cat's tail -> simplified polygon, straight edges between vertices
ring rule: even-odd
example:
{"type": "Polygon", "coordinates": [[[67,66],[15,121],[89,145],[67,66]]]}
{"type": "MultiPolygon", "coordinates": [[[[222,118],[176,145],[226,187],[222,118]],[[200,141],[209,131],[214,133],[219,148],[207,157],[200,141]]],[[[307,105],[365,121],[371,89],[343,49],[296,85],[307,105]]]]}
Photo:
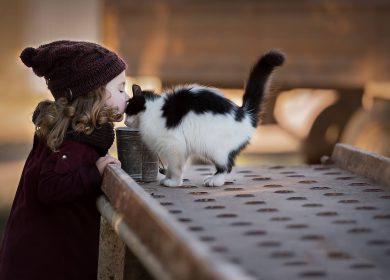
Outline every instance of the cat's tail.
{"type": "Polygon", "coordinates": [[[246,85],[245,92],[243,98],[243,103],[242,108],[251,115],[252,119],[252,123],[253,127],[257,126],[259,118],[260,106],[261,101],[267,90],[267,83],[272,72],[275,67],[280,66],[284,63],[285,58],[283,54],[277,51],[273,50],[261,56],[257,63],[253,67],[246,85]]]}

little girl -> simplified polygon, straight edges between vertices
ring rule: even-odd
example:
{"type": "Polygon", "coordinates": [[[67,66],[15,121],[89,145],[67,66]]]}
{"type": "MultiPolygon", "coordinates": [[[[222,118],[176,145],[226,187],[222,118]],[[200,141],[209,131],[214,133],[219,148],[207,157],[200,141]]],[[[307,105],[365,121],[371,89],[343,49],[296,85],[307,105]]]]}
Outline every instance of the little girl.
{"type": "Polygon", "coordinates": [[[3,241],[0,247],[0,280],[51,279],[97,279],[97,268],[100,216],[96,207],[96,199],[100,192],[103,171],[108,164],[121,164],[107,153],[114,140],[113,123],[122,119],[128,97],[125,91],[125,74],[126,64],[118,55],[97,44],[87,42],[65,41],[56,41],[36,48],[26,48],[21,54],[21,59],[26,66],[32,68],[36,75],[44,77],[49,89],[54,97],[54,101],[44,101],[39,103],[33,114],[32,120],[36,128],[32,149],[26,161],[10,214],[3,241]]]}

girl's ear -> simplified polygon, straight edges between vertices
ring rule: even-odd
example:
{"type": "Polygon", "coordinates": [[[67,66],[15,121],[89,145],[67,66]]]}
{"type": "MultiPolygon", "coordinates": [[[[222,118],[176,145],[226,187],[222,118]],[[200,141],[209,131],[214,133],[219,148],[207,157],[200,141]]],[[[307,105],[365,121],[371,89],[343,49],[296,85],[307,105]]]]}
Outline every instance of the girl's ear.
{"type": "Polygon", "coordinates": [[[140,86],[135,84],[133,84],[132,87],[133,96],[142,96],[142,90],[140,86]]]}

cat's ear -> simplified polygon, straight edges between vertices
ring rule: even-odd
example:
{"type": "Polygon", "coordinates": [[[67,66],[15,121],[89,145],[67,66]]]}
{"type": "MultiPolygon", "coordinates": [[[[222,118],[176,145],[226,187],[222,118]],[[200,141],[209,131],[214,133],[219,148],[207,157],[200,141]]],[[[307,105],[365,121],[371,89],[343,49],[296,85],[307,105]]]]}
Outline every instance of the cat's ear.
{"type": "Polygon", "coordinates": [[[140,86],[135,84],[133,84],[132,87],[133,96],[142,96],[142,90],[140,86]]]}

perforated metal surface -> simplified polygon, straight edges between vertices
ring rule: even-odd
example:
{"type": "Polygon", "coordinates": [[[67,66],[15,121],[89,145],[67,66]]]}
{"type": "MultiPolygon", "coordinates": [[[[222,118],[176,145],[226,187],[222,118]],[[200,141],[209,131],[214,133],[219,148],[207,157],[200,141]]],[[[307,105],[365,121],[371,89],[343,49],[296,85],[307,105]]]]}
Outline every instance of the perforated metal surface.
{"type": "Polygon", "coordinates": [[[233,262],[255,277],[261,279],[305,279],[309,278],[330,279],[390,279],[390,189],[371,182],[367,179],[334,166],[319,166],[285,167],[281,166],[246,168],[235,168],[225,186],[216,188],[207,188],[202,186],[203,177],[212,174],[214,168],[206,166],[193,166],[185,172],[185,186],[176,188],[168,188],[160,186],[156,183],[140,184],[186,228],[189,234],[207,244],[212,254],[229,262],[233,262]]]}

